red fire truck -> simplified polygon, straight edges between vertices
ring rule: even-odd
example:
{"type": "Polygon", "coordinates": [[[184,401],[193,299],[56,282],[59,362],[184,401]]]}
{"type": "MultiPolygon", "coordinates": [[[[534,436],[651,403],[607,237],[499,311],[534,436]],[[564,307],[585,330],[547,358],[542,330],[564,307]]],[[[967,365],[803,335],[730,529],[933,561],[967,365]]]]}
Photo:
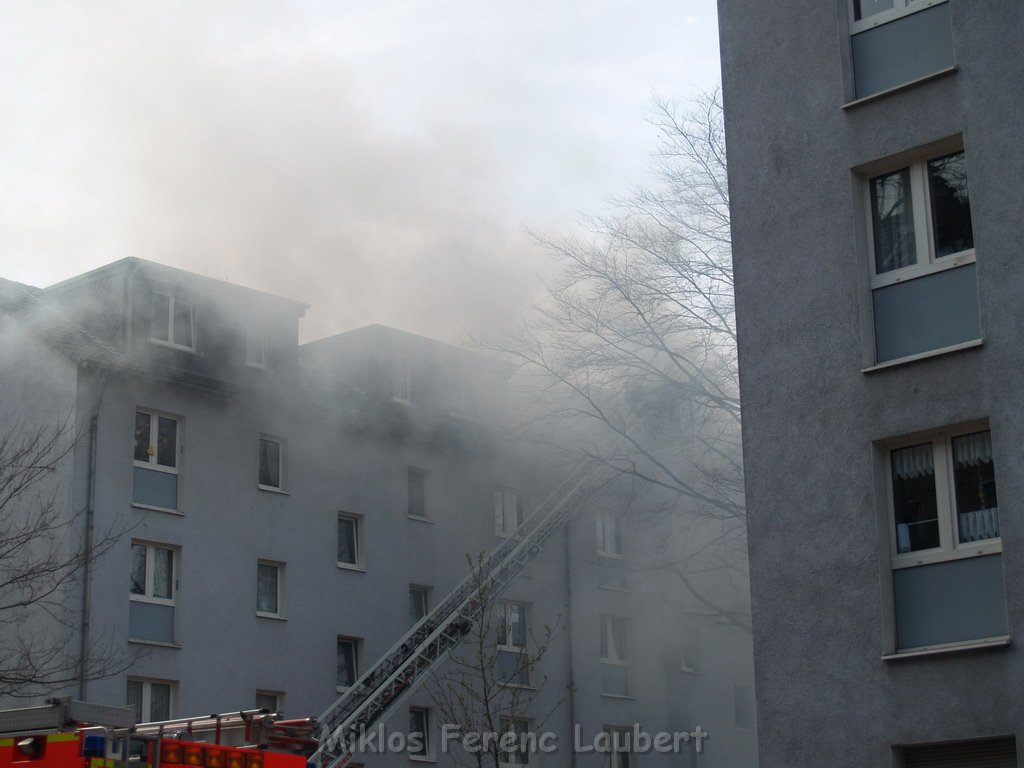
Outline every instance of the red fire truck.
{"type": "Polygon", "coordinates": [[[283,720],[279,714],[260,709],[151,723],[135,723],[133,708],[90,704],[64,698],[52,700],[45,706],[0,711],[0,768],[307,768],[307,755],[316,748],[315,719],[283,720]]]}

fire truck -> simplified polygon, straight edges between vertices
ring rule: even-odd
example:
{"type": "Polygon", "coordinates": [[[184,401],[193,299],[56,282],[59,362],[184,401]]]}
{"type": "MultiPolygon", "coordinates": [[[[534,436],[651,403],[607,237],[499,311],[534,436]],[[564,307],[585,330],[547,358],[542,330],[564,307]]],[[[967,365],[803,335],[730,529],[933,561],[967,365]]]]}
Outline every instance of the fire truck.
{"type": "Polygon", "coordinates": [[[316,748],[315,719],[287,720],[266,710],[253,710],[149,723],[136,723],[133,708],[91,704],[62,698],[51,700],[44,706],[13,709],[0,712],[0,768],[257,768],[307,768],[307,755],[316,748]]]}
{"type": "Polygon", "coordinates": [[[583,500],[596,469],[580,463],[513,534],[500,544],[459,584],[354,683],[320,717],[285,721],[279,714],[255,710],[151,723],[134,723],[134,709],[56,699],[42,706],[0,712],[0,768],[308,768],[345,768],[369,728],[395,710],[470,631],[484,608],[485,597],[499,594],[530,564],[583,500]]]}

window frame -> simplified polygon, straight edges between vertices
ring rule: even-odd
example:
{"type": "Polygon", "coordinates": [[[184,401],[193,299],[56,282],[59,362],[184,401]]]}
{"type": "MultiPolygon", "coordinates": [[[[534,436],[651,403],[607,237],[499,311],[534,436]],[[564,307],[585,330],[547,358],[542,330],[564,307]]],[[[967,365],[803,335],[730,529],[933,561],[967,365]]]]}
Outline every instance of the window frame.
{"type": "Polygon", "coordinates": [[[408,709],[410,717],[410,727],[411,723],[412,712],[417,712],[422,713],[423,719],[423,724],[422,731],[409,731],[408,736],[414,733],[422,733],[423,737],[423,752],[416,752],[408,751],[407,755],[410,760],[434,762],[433,741],[431,737],[432,719],[432,708],[421,706],[410,706],[408,709]]]}
{"type": "Polygon", "coordinates": [[[509,600],[501,600],[498,607],[502,612],[502,622],[500,626],[504,628],[504,637],[498,637],[497,649],[501,651],[508,651],[525,654],[528,650],[530,618],[530,605],[519,601],[509,600]],[[516,610],[521,611],[521,621],[523,629],[523,645],[517,645],[514,641],[514,635],[511,617],[516,610]]]}
{"type": "Polygon", "coordinates": [[[155,319],[152,312],[155,302],[151,300],[150,331],[150,343],[171,348],[195,353],[197,349],[196,318],[196,306],[194,301],[178,295],[171,291],[161,290],[152,290],[152,296],[165,296],[168,300],[167,333],[167,340],[160,339],[153,336],[153,326],[155,319]],[[190,310],[189,314],[192,342],[191,346],[178,343],[174,339],[174,316],[176,303],[188,304],[190,310]]]}
{"type": "Polygon", "coordinates": [[[857,0],[847,0],[849,27],[851,36],[913,14],[934,6],[946,3],[949,0],[893,0],[894,4],[893,8],[856,20],[856,11],[855,4],[857,0]]]}
{"type": "Polygon", "coordinates": [[[600,662],[615,665],[628,666],[629,662],[630,636],[630,621],[628,617],[606,614],[600,614],[600,631],[599,646],[604,645],[610,653],[614,653],[615,645],[613,641],[614,635],[611,628],[615,622],[622,622],[623,654],[621,658],[616,655],[607,657],[602,650],[600,662]]]}
{"type": "MultiPolygon", "coordinates": [[[[871,291],[976,262],[976,247],[940,257],[936,256],[932,199],[928,178],[928,162],[948,156],[962,153],[966,163],[966,152],[961,141],[950,141],[914,152],[903,154],[894,159],[875,162],[860,168],[869,280],[871,291]],[[913,225],[916,263],[879,274],[877,270],[875,247],[875,226],[872,203],[872,179],[898,172],[905,169],[909,172],[910,184],[910,199],[913,210],[913,225]]],[[[970,187],[968,178],[968,197],[970,200],[970,187]]]]}
{"type": "Polygon", "coordinates": [[[495,513],[495,532],[497,536],[504,538],[513,536],[526,519],[525,494],[515,489],[500,485],[495,487],[492,497],[495,513]],[[519,524],[511,529],[508,524],[508,511],[505,502],[509,496],[515,497],[517,504],[517,512],[520,519],[519,524]],[[497,513],[499,498],[501,502],[501,530],[498,529],[497,513]]]}
{"type": "MultiPolygon", "coordinates": [[[[500,741],[499,748],[498,764],[499,768],[528,768],[532,763],[532,757],[530,749],[519,750],[521,744],[517,743],[513,750],[505,750],[500,748],[500,741]],[[520,751],[525,755],[527,761],[520,763],[505,759],[508,756],[520,751]]],[[[499,721],[502,736],[508,733],[515,733],[518,739],[520,733],[514,728],[518,724],[523,726],[523,734],[527,736],[532,733],[532,725],[531,720],[523,717],[502,716],[499,721]]]]}
{"type": "Polygon", "coordinates": [[[624,560],[624,548],[622,532],[622,517],[610,511],[601,511],[595,517],[597,529],[597,554],[606,558],[624,560]],[[612,526],[613,530],[611,539],[613,543],[618,545],[618,550],[605,548],[609,538],[607,534],[609,521],[613,521],[612,526]]]}
{"type": "Polygon", "coordinates": [[[359,680],[361,673],[361,653],[362,639],[357,637],[342,635],[337,635],[336,640],[336,664],[337,662],[337,650],[340,645],[344,643],[349,643],[352,647],[352,658],[353,666],[351,683],[347,685],[339,685],[336,677],[336,691],[340,693],[348,691],[359,680]]]}
{"type": "Polygon", "coordinates": [[[286,619],[285,602],[286,564],[282,562],[263,559],[257,559],[257,566],[256,616],[265,618],[286,619]],[[276,572],[275,588],[276,592],[276,611],[264,611],[260,610],[259,566],[274,568],[276,572]]]}
{"type": "Polygon", "coordinates": [[[284,706],[283,706],[285,695],[284,691],[278,691],[266,689],[256,689],[254,699],[254,706],[258,709],[267,709],[271,714],[283,712],[284,706]],[[275,703],[274,708],[268,708],[260,707],[260,696],[270,697],[274,697],[275,703]]]}
{"type": "Polygon", "coordinates": [[[287,439],[268,433],[260,433],[258,443],[257,468],[257,487],[261,490],[279,493],[286,493],[287,483],[287,439]],[[263,446],[261,445],[265,442],[278,444],[278,473],[279,485],[276,486],[260,482],[260,478],[263,446]]]}
{"type": "Polygon", "coordinates": [[[396,355],[391,358],[391,401],[397,403],[408,406],[412,403],[411,392],[411,368],[408,358],[396,355]]]}
{"type": "MultiPolygon", "coordinates": [[[[893,570],[960,559],[1002,553],[1001,536],[972,542],[959,543],[954,479],[952,439],[988,430],[991,439],[991,426],[986,422],[976,422],[955,427],[911,435],[885,442],[883,456],[885,473],[887,521],[890,561],[893,570]],[[895,505],[891,454],[895,450],[931,442],[934,471],[937,517],[940,540],[939,547],[899,553],[895,518],[895,505]]],[[[997,464],[993,445],[993,465],[997,464]]]]}
{"type": "Polygon", "coordinates": [[[172,474],[181,475],[180,466],[183,453],[183,418],[177,415],[144,407],[135,406],[135,415],[143,414],[149,416],[150,420],[149,432],[148,461],[143,461],[135,458],[133,444],[133,466],[172,474]],[[174,450],[175,460],[175,466],[158,464],[159,418],[169,419],[176,423],[175,444],[174,450]]]}
{"type": "Polygon", "coordinates": [[[267,350],[267,329],[265,320],[254,319],[247,323],[245,329],[245,362],[247,366],[264,370],[269,370],[267,350]],[[250,354],[254,350],[258,350],[258,359],[254,359],[250,354]]]}
{"type": "Polygon", "coordinates": [[[406,510],[408,518],[420,521],[432,521],[430,514],[429,494],[430,478],[432,473],[430,469],[414,465],[407,465],[407,487],[406,510]],[[422,513],[413,513],[413,480],[414,476],[420,477],[422,482],[422,513]]]}
{"type": "Polygon", "coordinates": [[[626,764],[629,768],[633,768],[636,764],[636,753],[634,741],[634,732],[632,728],[628,726],[603,725],[602,732],[608,736],[609,744],[609,750],[603,754],[604,759],[603,763],[606,768],[617,768],[618,763],[613,759],[613,755],[624,754],[627,756],[626,764]],[[615,734],[622,734],[625,736],[628,746],[625,751],[615,749],[615,734]]]}
{"type": "MultiPolygon", "coordinates": [[[[366,570],[364,555],[364,543],[363,516],[340,511],[336,514],[339,528],[342,520],[348,521],[352,523],[353,535],[353,545],[355,552],[355,562],[351,563],[337,559],[337,567],[344,569],[362,571],[366,570]]],[[[337,550],[337,540],[336,543],[336,556],[339,554],[337,550]]]]}
{"type": "Polygon", "coordinates": [[[133,682],[141,685],[140,698],[141,718],[138,722],[159,722],[152,719],[152,685],[168,685],[168,720],[176,717],[178,701],[178,681],[174,680],[151,678],[129,675],[126,679],[126,706],[134,706],[128,702],[128,688],[133,682]]]}
{"type": "Polygon", "coordinates": [[[412,601],[414,592],[419,594],[421,598],[422,614],[419,618],[414,620],[411,614],[409,618],[411,622],[410,626],[414,626],[418,623],[430,613],[430,597],[431,587],[417,584],[409,584],[410,610],[412,607],[412,601]]]}
{"type": "MultiPolygon", "coordinates": [[[[139,546],[145,547],[146,551],[145,573],[144,578],[144,590],[142,594],[132,592],[131,588],[132,572],[134,564],[134,557],[130,557],[129,592],[129,599],[138,602],[169,606],[176,608],[178,596],[179,568],[180,570],[179,556],[180,548],[169,544],[134,539],[130,542],[132,548],[139,546]],[[171,597],[167,598],[156,596],[153,584],[155,575],[154,558],[157,549],[171,552],[171,577],[170,581],[171,597]]],[[[175,609],[175,620],[178,613],[175,609]]]]}

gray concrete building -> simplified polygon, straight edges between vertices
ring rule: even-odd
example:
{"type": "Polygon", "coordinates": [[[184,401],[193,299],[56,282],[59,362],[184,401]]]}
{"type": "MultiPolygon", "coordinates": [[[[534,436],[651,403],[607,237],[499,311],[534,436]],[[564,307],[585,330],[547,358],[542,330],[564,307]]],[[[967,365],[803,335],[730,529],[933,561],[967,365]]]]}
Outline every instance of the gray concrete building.
{"type": "Polygon", "coordinates": [[[1024,96],[1024,6],[1017,0],[840,0],[833,2],[719,0],[737,307],[761,766],[1016,766],[1024,722],[1018,683],[1024,677],[1022,591],[1024,539],[1021,437],[1024,352],[1020,322],[1024,281],[1018,254],[1024,233],[1020,207],[1024,167],[1016,124],[1024,96]]]}
{"type": "MultiPolygon", "coordinates": [[[[70,695],[100,703],[133,703],[144,720],[263,706],[295,716],[317,715],[467,574],[467,560],[491,549],[537,508],[562,476],[559,466],[512,440],[504,429],[504,370],[475,353],[386,327],[374,325],[301,345],[297,326],[307,307],[302,303],[136,259],[126,259],[44,289],[0,281],[4,394],[0,425],[47,429],[67,416],[78,426],[76,451],[60,467],[59,489],[74,527],[69,546],[112,533],[108,551],[71,585],[64,600],[69,652],[127,659],[127,667],[95,680],[88,674],[64,687],[70,695]]],[[[739,768],[756,764],[747,635],[670,611],[658,580],[642,573],[646,551],[664,532],[626,520],[611,495],[580,512],[500,600],[499,621],[507,633],[502,652],[515,653],[553,627],[549,651],[519,684],[538,691],[518,725],[557,733],[559,750],[550,754],[508,755],[509,766],[688,766],[739,768]],[[649,733],[704,731],[708,739],[684,744],[678,753],[632,752],[611,757],[572,750],[576,727],[585,746],[601,733],[638,726],[649,733]]],[[[420,690],[385,725],[390,733],[425,727],[431,737],[422,752],[359,756],[357,761],[373,767],[454,761],[441,747],[440,717],[427,690],[420,690]]]]}

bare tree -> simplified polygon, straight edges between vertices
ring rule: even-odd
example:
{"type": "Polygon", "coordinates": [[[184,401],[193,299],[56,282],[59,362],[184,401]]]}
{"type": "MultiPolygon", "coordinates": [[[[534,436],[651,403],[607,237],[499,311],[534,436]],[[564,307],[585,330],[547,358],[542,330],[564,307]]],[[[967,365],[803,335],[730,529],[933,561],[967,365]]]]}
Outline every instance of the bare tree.
{"type": "Polygon", "coordinates": [[[128,667],[134,657],[101,638],[85,649],[76,647],[76,631],[81,633],[80,612],[74,602],[74,591],[83,572],[114,544],[120,534],[112,529],[87,537],[85,512],[70,509],[65,469],[80,441],[75,438],[74,424],[70,418],[55,426],[32,429],[18,424],[0,435],[0,697],[35,697],[60,691],[84,680],[111,676],[128,667]]]}
{"type": "Polygon", "coordinates": [[[565,698],[547,706],[544,712],[538,713],[534,706],[548,679],[540,672],[539,665],[559,631],[559,626],[546,624],[536,631],[528,625],[526,606],[502,600],[491,589],[482,556],[470,564],[477,581],[476,591],[481,607],[479,616],[464,643],[449,656],[445,663],[432,672],[427,688],[441,721],[459,729],[464,747],[451,753],[457,764],[496,768],[501,763],[526,764],[525,754],[531,733],[537,733],[565,698]]]}
{"type": "Polygon", "coordinates": [[[688,552],[667,551],[664,560],[649,559],[645,568],[672,573],[689,598],[688,611],[747,628],[745,589],[745,525],[728,192],[721,97],[718,91],[702,94],[683,105],[657,100],[652,121],[663,138],[654,162],[654,183],[616,201],[611,214],[584,220],[585,236],[558,240],[534,233],[558,260],[559,268],[532,320],[503,338],[482,340],[482,344],[517,365],[517,377],[529,406],[526,434],[557,448],[601,463],[620,477],[635,510],[678,517],[688,552]]]}

